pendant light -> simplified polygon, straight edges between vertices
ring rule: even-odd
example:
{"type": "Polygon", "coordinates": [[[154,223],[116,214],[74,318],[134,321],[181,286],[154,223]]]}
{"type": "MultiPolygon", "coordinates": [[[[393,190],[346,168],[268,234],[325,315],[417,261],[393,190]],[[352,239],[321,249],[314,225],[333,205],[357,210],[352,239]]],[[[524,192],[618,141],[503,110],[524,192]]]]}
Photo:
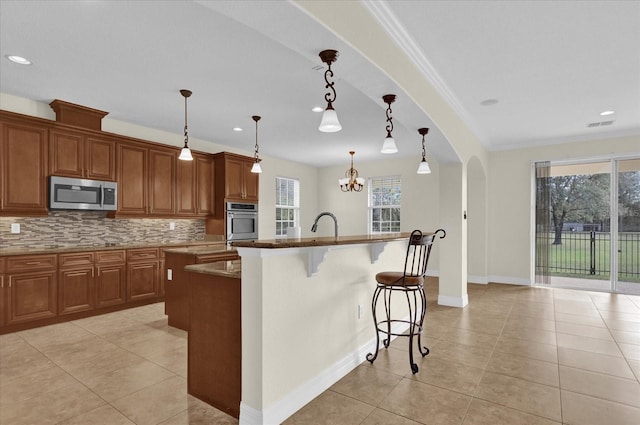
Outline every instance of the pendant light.
{"type": "Polygon", "coordinates": [[[252,116],[252,118],[255,122],[256,128],[256,136],[254,156],[254,162],[252,167],[251,170],[252,173],[262,173],[262,170],[260,164],[261,159],[259,158],[258,153],[259,149],[258,140],[258,121],[262,118],[259,116],[252,116]]]}
{"type": "Polygon", "coordinates": [[[364,178],[358,177],[358,172],[353,166],[353,156],[355,153],[355,151],[350,151],[349,153],[351,156],[351,164],[350,169],[345,172],[345,177],[338,180],[340,188],[344,192],[348,192],[352,191],[359,192],[363,190],[364,184],[364,178]]]}
{"type": "Polygon", "coordinates": [[[421,128],[417,130],[422,136],[422,159],[417,170],[417,174],[430,174],[431,172],[428,162],[426,160],[425,137],[429,130],[428,128],[421,128]]]}
{"type": "Polygon", "coordinates": [[[381,153],[386,154],[390,154],[398,152],[398,150],[395,141],[392,136],[393,126],[391,105],[395,100],[395,95],[391,94],[383,95],[383,101],[389,105],[386,111],[386,116],[388,124],[386,125],[387,135],[382,145],[381,153]]]}
{"type": "Polygon", "coordinates": [[[191,96],[192,92],[189,90],[183,89],[179,91],[185,99],[185,115],[184,138],[184,145],[179,156],[179,160],[186,160],[191,161],[193,159],[190,148],[188,146],[188,137],[187,114],[187,98],[191,96]]]}
{"type": "Polygon", "coordinates": [[[338,119],[336,112],[333,107],[333,103],[336,98],[336,92],[334,86],[334,82],[329,82],[329,77],[333,77],[333,72],[331,69],[331,64],[337,60],[338,56],[338,51],[334,50],[324,50],[319,53],[319,55],[322,61],[327,64],[327,69],[325,72],[324,76],[326,84],[325,88],[331,90],[325,94],[325,99],[327,102],[327,106],[323,113],[321,122],[318,129],[322,132],[335,132],[340,131],[342,127],[338,119]]]}

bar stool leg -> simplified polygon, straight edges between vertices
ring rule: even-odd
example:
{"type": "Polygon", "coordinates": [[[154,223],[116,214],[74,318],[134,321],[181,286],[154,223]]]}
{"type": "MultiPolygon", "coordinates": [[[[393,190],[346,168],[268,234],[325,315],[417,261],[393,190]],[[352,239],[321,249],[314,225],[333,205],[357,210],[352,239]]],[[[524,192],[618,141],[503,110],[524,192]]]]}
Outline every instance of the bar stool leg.
{"type": "Polygon", "coordinates": [[[421,337],[423,330],[424,321],[426,313],[427,303],[426,299],[426,295],[424,291],[424,287],[421,287],[419,291],[421,299],[421,311],[420,324],[419,328],[420,332],[418,335],[418,347],[422,357],[424,357],[429,354],[430,350],[426,346],[422,346],[421,337]]]}

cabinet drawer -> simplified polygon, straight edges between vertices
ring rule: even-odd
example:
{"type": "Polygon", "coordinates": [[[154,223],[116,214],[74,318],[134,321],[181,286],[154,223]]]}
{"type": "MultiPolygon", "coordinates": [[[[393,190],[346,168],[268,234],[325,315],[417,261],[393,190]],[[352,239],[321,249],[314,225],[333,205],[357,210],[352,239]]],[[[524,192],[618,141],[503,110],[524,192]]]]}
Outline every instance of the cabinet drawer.
{"type": "Polygon", "coordinates": [[[5,259],[4,257],[0,257],[0,274],[4,273],[5,269],[5,259]]]}
{"type": "Polygon", "coordinates": [[[124,250],[115,250],[111,251],[98,251],[95,253],[96,257],[96,264],[115,263],[124,263],[126,259],[126,255],[124,250]]]}
{"type": "Polygon", "coordinates": [[[94,252],[85,252],[83,253],[79,253],[59,254],[59,268],[68,268],[82,266],[92,266],[94,261],[94,252]]]}
{"type": "Polygon", "coordinates": [[[12,273],[25,271],[46,270],[57,270],[57,254],[52,254],[50,255],[43,255],[23,256],[7,257],[6,262],[6,273],[12,273]]]}
{"type": "Polygon", "coordinates": [[[131,249],[127,250],[127,261],[151,260],[158,258],[158,248],[141,248],[139,249],[131,249]]]}

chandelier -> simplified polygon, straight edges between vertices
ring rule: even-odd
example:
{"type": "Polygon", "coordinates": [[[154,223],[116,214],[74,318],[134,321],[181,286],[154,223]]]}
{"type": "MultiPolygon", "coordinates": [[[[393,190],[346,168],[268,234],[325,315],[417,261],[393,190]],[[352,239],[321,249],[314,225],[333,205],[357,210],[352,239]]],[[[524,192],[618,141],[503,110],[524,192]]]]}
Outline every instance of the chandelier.
{"type": "Polygon", "coordinates": [[[355,153],[355,151],[350,151],[349,153],[351,156],[351,164],[350,169],[345,172],[345,177],[339,179],[339,186],[343,192],[348,192],[352,191],[359,192],[363,190],[364,184],[364,178],[358,177],[358,172],[353,166],[353,156],[355,153]]]}

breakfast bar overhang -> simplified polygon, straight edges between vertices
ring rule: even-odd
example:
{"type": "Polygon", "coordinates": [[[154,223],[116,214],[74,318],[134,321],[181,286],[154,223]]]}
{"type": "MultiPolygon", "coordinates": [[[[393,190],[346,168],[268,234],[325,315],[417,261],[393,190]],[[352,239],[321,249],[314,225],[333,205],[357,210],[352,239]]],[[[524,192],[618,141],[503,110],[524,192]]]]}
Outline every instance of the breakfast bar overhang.
{"type": "Polygon", "coordinates": [[[375,334],[370,308],[376,272],[403,268],[409,233],[248,241],[232,243],[242,260],[241,283],[242,356],[242,393],[240,411],[240,425],[280,423],[328,388],[362,362],[375,343],[375,334]]]}

